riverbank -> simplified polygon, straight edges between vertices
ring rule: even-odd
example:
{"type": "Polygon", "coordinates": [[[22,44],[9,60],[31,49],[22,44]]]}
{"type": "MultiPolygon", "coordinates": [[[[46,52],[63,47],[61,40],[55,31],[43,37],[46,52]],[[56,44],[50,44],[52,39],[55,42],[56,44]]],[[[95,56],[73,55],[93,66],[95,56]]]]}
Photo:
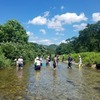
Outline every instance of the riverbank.
{"type": "MultiPolygon", "coordinates": [[[[81,56],[82,60],[83,66],[94,67],[98,66],[96,67],[100,68],[99,65],[100,67],[100,52],[84,52],[82,53],[72,53],[71,56],[73,59],[74,60],[74,64],[78,65],[79,59],[79,54],[81,56]]],[[[64,58],[65,62],[66,62],[68,58],[68,54],[64,54],[64,58]]],[[[60,55],[60,61],[62,61],[62,59],[63,55],[60,55]]]]}
{"type": "MultiPolygon", "coordinates": [[[[91,68],[100,70],[100,64],[92,64],[91,66],[89,65],[82,64],[82,67],[91,67],[91,68]]],[[[75,64],[73,65],[79,66],[79,63],[77,63],[73,61],[72,64],[75,64]]],[[[68,61],[62,61],[67,64],[68,64],[68,61]]]]}

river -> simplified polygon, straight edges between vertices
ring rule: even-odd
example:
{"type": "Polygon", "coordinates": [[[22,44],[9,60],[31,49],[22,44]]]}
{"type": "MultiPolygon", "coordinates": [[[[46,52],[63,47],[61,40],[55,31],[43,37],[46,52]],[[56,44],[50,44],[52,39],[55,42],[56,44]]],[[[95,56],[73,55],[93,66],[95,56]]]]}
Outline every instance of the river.
{"type": "Polygon", "coordinates": [[[72,69],[68,69],[67,66],[67,64],[59,62],[58,67],[56,70],[52,70],[54,69],[50,66],[45,66],[45,60],[43,66],[41,69],[41,71],[36,71],[34,70],[34,66],[33,64],[25,66],[24,67],[23,69],[19,71],[16,67],[15,67],[11,69],[0,70],[0,100],[100,100],[100,70],[84,67],[84,68],[76,66],[77,65],[72,65],[72,69]]]}

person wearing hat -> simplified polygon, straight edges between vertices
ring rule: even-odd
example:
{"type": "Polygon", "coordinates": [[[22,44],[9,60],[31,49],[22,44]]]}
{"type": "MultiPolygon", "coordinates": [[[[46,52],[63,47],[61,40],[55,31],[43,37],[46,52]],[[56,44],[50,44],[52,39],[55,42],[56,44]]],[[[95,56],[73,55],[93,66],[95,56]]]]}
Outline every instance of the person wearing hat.
{"type": "Polygon", "coordinates": [[[34,62],[35,66],[35,70],[40,70],[41,68],[41,62],[39,58],[40,57],[36,57],[35,61],[34,62]]]}
{"type": "Polygon", "coordinates": [[[18,59],[17,64],[18,62],[18,67],[21,69],[23,69],[23,59],[21,55],[18,59]]]}

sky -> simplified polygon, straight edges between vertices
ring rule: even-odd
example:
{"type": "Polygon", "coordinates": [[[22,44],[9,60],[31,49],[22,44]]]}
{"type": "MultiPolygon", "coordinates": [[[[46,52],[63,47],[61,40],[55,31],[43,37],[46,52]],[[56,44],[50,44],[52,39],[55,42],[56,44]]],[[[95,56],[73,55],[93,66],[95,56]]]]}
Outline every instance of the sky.
{"type": "Polygon", "coordinates": [[[45,45],[55,44],[59,45],[61,43],[65,43],[66,41],[64,40],[74,37],[78,37],[79,35],[79,31],[84,29],[88,23],[91,24],[93,24],[100,20],[100,0],[0,0],[0,25],[6,24],[5,23],[9,20],[16,20],[23,26],[27,33],[29,37],[29,42],[32,42],[45,45]]]}

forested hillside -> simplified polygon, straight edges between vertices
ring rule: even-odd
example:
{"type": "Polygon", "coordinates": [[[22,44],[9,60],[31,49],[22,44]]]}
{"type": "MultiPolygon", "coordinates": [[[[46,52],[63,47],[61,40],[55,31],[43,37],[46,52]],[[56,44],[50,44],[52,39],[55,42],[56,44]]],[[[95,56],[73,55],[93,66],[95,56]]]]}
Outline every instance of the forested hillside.
{"type": "Polygon", "coordinates": [[[71,39],[67,39],[66,42],[67,43],[61,43],[56,50],[56,53],[59,54],[64,54],[73,53],[88,52],[100,52],[100,21],[94,24],[88,24],[86,28],[83,30],[79,31],[79,36],[77,37],[72,37],[71,39]]]}

